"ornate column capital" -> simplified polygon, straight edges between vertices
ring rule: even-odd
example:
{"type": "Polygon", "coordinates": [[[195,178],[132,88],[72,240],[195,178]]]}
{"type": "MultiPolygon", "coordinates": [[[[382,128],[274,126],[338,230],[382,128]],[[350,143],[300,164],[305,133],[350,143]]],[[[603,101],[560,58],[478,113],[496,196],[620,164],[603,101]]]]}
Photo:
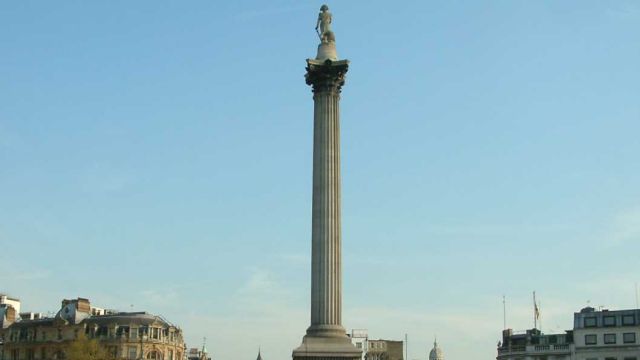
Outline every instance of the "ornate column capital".
{"type": "Polygon", "coordinates": [[[311,59],[307,59],[307,64],[305,78],[307,85],[312,86],[314,94],[325,93],[339,95],[345,82],[346,72],[348,71],[349,61],[347,60],[341,60],[337,61],[327,60],[322,61],[311,59]]]}

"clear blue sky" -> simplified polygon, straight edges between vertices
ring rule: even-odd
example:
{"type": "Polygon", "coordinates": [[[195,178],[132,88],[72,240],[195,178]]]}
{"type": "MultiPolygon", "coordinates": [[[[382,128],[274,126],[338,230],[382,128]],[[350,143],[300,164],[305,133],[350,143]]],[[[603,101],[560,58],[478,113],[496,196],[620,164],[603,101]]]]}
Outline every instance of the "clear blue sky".
{"type": "MultiPolygon", "coordinates": [[[[312,98],[303,78],[306,57],[314,57],[317,39],[313,29],[320,2],[275,0],[271,1],[13,1],[0,5],[0,291],[22,298],[24,310],[55,311],[61,298],[89,297],[96,306],[157,312],[183,327],[190,346],[199,346],[204,335],[216,360],[253,359],[260,344],[266,360],[287,359],[308,326],[312,125],[312,98]]],[[[344,326],[369,329],[371,337],[400,339],[409,334],[409,360],[424,359],[435,334],[450,359],[493,359],[502,326],[502,294],[507,296],[508,326],[518,330],[532,327],[530,291],[536,290],[541,301],[544,331],[558,331],[572,327],[572,312],[590,303],[615,308],[633,308],[640,245],[640,3],[636,1],[515,1],[345,1],[330,3],[340,56],[352,61],[342,99],[344,286],[344,326]]]]}

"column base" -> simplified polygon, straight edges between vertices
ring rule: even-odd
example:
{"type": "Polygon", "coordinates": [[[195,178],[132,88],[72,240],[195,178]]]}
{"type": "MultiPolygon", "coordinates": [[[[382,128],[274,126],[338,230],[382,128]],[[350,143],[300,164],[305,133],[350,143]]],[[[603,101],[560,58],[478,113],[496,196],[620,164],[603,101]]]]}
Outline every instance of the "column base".
{"type": "Polygon", "coordinates": [[[293,360],[360,360],[362,351],[354,346],[342,327],[340,326],[321,325],[319,326],[311,326],[307,331],[307,335],[304,336],[302,343],[298,348],[294,349],[292,354],[293,360]]]}

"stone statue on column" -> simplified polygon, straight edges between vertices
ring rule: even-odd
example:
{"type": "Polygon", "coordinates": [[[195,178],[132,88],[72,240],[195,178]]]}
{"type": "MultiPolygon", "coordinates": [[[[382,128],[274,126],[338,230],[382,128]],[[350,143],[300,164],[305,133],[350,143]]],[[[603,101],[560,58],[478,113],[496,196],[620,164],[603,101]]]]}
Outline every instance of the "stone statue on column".
{"type": "Polygon", "coordinates": [[[327,5],[322,5],[320,10],[315,28],[321,42],[318,48],[318,52],[316,60],[330,60],[334,61],[338,60],[335,42],[335,35],[331,29],[332,16],[327,5]]]}
{"type": "Polygon", "coordinates": [[[316,31],[322,43],[335,42],[335,36],[331,29],[332,16],[327,5],[322,5],[320,9],[316,26],[316,31]]]}

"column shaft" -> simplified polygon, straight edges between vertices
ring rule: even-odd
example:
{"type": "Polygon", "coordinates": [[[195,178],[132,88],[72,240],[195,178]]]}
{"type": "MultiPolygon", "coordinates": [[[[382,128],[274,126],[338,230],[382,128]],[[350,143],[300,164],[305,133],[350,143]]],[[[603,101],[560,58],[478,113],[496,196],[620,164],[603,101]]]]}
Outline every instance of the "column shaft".
{"type": "Polygon", "coordinates": [[[339,103],[339,94],[335,91],[317,91],[314,95],[314,132],[313,177],[312,242],[312,294],[311,325],[341,325],[341,319],[341,199],[340,154],[339,103]]]}

